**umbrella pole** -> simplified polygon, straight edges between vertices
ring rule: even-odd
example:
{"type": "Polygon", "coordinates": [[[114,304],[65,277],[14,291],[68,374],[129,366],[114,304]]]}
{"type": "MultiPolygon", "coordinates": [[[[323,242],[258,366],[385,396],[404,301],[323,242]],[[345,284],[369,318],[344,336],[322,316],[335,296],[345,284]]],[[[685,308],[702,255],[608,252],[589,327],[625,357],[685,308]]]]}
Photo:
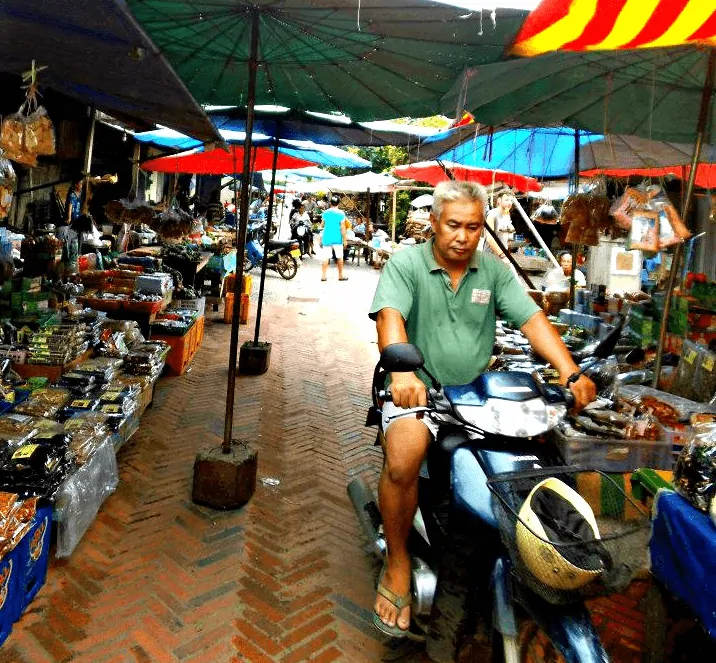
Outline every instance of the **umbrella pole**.
{"type": "Polygon", "coordinates": [[[397,190],[395,187],[393,191],[392,212],[392,242],[395,243],[396,232],[397,218],[397,190]]]}
{"type": "MultiPolygon", "coordinates": [[[[569,296],[569,305],[570,309],[574,310],[575,302],[576,274],[577,263],[579,248],[579,244],[573,244],[571,258],[572,262],[570,279],[569,296]]],[[[575,141],[575,151],[574,194],[578,194],[580,170],[580,150],[579,129],[575,129],[574,137],[575,141]]]]}
{"type": "Polygon", "coordinates": [[[241,190],[240,209],[237,210],[239,222],[237,226],[237,266],[234,287],[234,306],[232,316],[229,357],[227,394],[222,452],[229,455],[231,447],[237,366],[240,310],[243,274],[243,265],[247,231],[249,188],[251,184],[248,179],[248,174],[251,169],[251,149],[255,99],[258,50],[259,15],[255,7],[252,11],[252,25],[247,102],[246,133],[244,147],[244,159],[241,190]]]}
{"type": "Polygon", "coordinates": [[[274,137],[274,148],[272,170],[271,185],[269,195],[269,202],[267,218],[267,224],[264,239],[264,253],[262,261],[259,294],[258,299],[254,339],[254,345],[258,345],[259,341],[260,324],[264,291],[270,239],[271,233],[275,183],[279,148],[279,140],[278,135],[274,137]]]}
{"type": "MultiPolygon", "coordinates": [[[[716,72],[716,49],[710,48],[706,77],[702,95],[697,130],[686,193],[682,206],[682,218],[686,224],[692,203],[698,164],[700,159],[710,113],[711,99],[714,89],[714,79],[716,72]]],[[[683,250],[683,242],[676,244],[673,256],[668,280],[661,326],[654,367],[654,375],[652,386],[657,388],[661,370],[673,290],[675,285],[683,250]]]]}

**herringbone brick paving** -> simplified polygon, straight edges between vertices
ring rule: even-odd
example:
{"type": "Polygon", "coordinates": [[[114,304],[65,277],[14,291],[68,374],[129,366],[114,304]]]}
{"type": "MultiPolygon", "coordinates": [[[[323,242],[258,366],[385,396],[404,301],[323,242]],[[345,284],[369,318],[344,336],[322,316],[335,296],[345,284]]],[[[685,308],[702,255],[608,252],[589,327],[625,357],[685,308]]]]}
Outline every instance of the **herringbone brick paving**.
{"type": "MultiPolygon", "coordinates": [[[[359,473],[375,483],[381,459],[372,443],[374,434],[363,426],[373,365],[377,357],[374,326],[365,315],[378,277],[370,268],[348,269],[349,283],[320,282],[316,265],[303,265],[296,280],[288,283],[269,273],[261,339],[273,342],[270,371],[263,376],[239,378],[236,394],[234,436],[248,441],[259,450],[259,484],[253,500],[239,511],[221,512],[194,505],[190,499],[193,461],[197,451],[221,443],[226,385],[229,327],[220,322],[220,315],[209,312],[204,343],[187,375],[159,381],[153,407],[145,413],[139,433],[119,452],[120,483],[69,560],[52,560],[47,583],[0,651],[0,663],[91,662],[173,662],[260,663],[414,661],[426,660],[415,644],[387,642],[370,624],[377,563],[369,556],[346,492],[346,483],[359,473]]],[[[609,631],[622,661],[636,660],[643,630],[635,600],[626,608],[635,611],[634,632],[609,631]]],[[[603,622],[611,618],[608,610],[599,613],[603,622]]]]}

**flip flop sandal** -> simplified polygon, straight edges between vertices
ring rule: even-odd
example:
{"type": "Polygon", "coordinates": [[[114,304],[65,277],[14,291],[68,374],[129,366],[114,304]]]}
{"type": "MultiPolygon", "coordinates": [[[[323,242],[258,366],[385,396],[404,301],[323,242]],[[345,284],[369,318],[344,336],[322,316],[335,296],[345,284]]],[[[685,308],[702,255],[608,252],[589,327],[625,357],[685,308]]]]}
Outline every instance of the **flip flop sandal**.
{"type": "Polygon", "coordinates": [[[321,278],[322,283],[323,282],[327,281],[327,278],[321,278]]]}
{"type": "Polygon", "coordinates": [[[337,280],[341,281],[347,281],[348,279],[348,277],[344,277],[337,280]]]}
{"type": "MultiPolygon", "coordinates": [[[[385,567],[381,572],[377,587],[377,592],[398,610],[398,617],[404,608],[409,607],[412,601],[411,593],[401,596],[398,595],[383,585],[382,581],[385,569],[385,567]]],[[[398,625],[390,626],[383,622],[377,612],[374,611],[373,618],[374,626],[383,633],[394,638],[405,638],[411,636],[410,629],[401,629],[398,625]]]]}

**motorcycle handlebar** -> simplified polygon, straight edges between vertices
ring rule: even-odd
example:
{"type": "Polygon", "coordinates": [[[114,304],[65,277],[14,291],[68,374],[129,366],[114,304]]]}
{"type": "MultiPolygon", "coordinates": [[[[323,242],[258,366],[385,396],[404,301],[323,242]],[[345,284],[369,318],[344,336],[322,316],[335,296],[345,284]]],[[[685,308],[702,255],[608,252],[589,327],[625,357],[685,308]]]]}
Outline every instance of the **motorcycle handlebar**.
{"type": "Polygon", "coordinates": [[[561,387],[565,402],[568,408],[570,409],[574,406],[576,401],[575,397],[573,393],[569,387],[561,387]]]}
{"type": "MultiPolygon", "coordinates": [[[[575,397],[573,393],[569,387],[560,387],[563,394],[566,405],[570,409],[574,406],[576,401],[575,397]]],[[[390,389],[385,389],[377,392],[377,396],[379,400],[386,401],[392,401],[392,393],[390,389]]]]}

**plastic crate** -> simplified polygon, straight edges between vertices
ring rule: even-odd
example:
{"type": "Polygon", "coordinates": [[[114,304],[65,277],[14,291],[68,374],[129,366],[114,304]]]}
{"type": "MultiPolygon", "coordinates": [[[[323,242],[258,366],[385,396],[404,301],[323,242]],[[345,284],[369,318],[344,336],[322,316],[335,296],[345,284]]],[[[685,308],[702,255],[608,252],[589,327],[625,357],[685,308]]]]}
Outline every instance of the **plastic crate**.
{"type": "Polygon", "coordinates": [[[23,611],[32,601],[45,583],[48,567],[53,513],[51,504],[47,504],[38,507],[32,527],[17,546],[18,558],[22,567],[22,574],[17,577],[20,584],[19,595],[23,611]]]}
{"type": "Polygon", "coordinates": [[[563,457],[566,464],[606,472],[620,473],[629,472],[641,468],[648,468],[660,470],[671,470],[673,466],[672,443],[668,441],[605,439],[594,437],[567,437],[555,430],[554,436],[555,442],[563,457]]]}
{"type": "Polygon", "coordinates": [[[17,548],[4,555],[0,560],[0,644],[1,646],[11,633],[14,622],[18,620],[22,613],[23,607],[19,589],[21,585],[20,579],[22,572],[22,566],[18,561],[19,557],[17,548]]]}
{"type": "Polygon", "coordinates": [[[204,315],[206,302],[206,297],[200,297],[202,298],[186,299],[176,299],[172,300],[171,307],[173,309],[180,309],[196,311],[201,315],[204,315]]]}
{"type": "Polygon", "coordinates": [[[157,339],[165,341],[170,345],[171,349],[166,361],[166,365],[169,372],[177,375],[181,375],[185,373],[196,352],[200,346],[203,339],[204,323],[204,316],[199,316],[185,335],[181,336],[159,335],[153,334],[151,339],[157,339]]]}

